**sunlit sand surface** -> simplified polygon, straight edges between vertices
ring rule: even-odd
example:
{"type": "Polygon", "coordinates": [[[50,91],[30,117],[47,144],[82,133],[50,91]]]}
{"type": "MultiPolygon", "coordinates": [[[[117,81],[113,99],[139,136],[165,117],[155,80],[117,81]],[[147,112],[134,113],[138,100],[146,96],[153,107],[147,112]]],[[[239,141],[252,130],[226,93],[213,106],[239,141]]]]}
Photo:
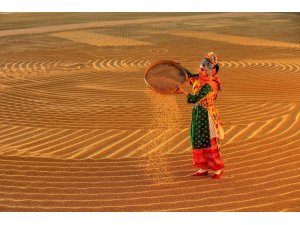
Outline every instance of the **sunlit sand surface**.
{"type": "Polygon", "coordinates": [[[84,43],[100,47],[107,46],[112,46],[116,47],[121,46],[130,46],[149,45],[153,45],[149,42],[145,42],[121,37],[117,37],[108,35],[100,34],[95,33],[86,31],[70,31],[68,32],[62,32],[53,34],[53,36],[62,38],[77,42],[84,43]]]}
{"type": "Polygon", "coordinates": [[[0,211],[299,211],[300,199],[300,85],[299,14],[254,14],[229,13],[211,14],[129,14],[114,14],[101,17],[94,14],[81,16],[57,15],[62,20],[46,24],[37,21],[44,15],[23,14],[24,22],[20,24],[16,22],[19,14],[0,14],[0,54],[0,211]],[[223,85],[217,103],[225,128],[225,138],[222,142],[221,153],[225,163],[225,172],[221,179],[197,178],[190,176],[195,170],[192,166],[189,133],[192,105],[188,105],[184,96],[162,96],[148,90],[144,82],[144,70],[153,61],[164,59],[176,60],[196,74],[204,52],[213,51],[219,55],[220,75],[223,85]]]}

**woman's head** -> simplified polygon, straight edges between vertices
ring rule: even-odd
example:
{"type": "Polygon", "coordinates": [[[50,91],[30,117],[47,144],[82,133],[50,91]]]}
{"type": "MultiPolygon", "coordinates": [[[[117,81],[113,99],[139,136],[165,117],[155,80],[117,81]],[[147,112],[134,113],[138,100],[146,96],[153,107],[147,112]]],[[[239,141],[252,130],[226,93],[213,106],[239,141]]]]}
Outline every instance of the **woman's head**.
{"type": "Polygon", "coordinates": [[[201,61],[199,71],[199,81],[203,84],[210,84],[213,89],[217,94],[220,89],[221,83],[217,75],[217,73],[219,69],[217,56],[214,52],[210,52],[205,54],[205,58],[201,61]]]}
{"type": "Polygon", "coordinates": [[[205,54],[205,58],[210,64],[215,65],[217,64],[217,56],[214,52],[210,52],[205,54]]]}
{"type": "Polygon", "coordinates": [[[201,77],[214,76],[216,73],[217,72],[215,68],[217,64],[217,55],[215,53],[211,52],[205,54],[205,58],[201,61],[199,70],[199,74],[201,77]]]}

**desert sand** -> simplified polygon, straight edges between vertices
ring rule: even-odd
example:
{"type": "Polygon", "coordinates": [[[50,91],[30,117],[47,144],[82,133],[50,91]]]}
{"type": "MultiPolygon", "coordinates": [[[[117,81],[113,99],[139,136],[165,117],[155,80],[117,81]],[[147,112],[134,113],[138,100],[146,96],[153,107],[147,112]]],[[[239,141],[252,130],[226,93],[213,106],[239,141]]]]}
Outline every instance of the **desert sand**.
{"type": "Polygon", "coordinates": [[[86,14],[58,14],[28,14],[0,14],[0,196],[0,211],[300,211],[300,197],[300,41],[299,14],[285,13],[246,13],[170,14],[166,15],[141,13],[104,15],[86,14]],[[176,60],[195,74],[205,52],[213,51],[218,53],[222,88],[216,103],[225,127],[225,138],[222,142],[221,151],[225,165],[224,174],[220,180],[213,180],[208,177],[191,177],[196,169],[192,167],[189,134],[192,105],[187,104],[184,95],[161,95],[151,92],[144,83],[144,71],[151,62],[163,59],[176,60]],[[50,18],[47,24],[44,18],[50,18]]]}

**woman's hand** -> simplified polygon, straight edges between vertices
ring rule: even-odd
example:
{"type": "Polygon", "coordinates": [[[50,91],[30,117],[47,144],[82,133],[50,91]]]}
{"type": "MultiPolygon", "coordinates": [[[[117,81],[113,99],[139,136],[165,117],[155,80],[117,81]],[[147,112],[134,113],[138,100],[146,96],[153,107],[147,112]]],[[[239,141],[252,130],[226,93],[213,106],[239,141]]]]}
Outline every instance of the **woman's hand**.
{"type": "Polygon", "coordinates": [[[178,87],[177,91],[174,93],[183,94],[186,96],[189,94],[185,91],[185,90],[180,87],[178,87]]]}
{"type": "Polygon", "coordinates": [[[182,93],[183,89],[181,87],[177,87],[177,90],[174,92],[178,94],[182,94],[183,92],[182,93]]]}

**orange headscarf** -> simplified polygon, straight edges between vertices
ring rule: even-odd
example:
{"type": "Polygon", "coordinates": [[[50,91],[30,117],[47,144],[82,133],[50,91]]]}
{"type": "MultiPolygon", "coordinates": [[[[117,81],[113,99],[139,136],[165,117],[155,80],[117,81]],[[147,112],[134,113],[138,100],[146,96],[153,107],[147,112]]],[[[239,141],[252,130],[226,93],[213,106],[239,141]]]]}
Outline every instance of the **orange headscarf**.
{"type": "Polygon", "coordinates": [[[201,76],[200,74],[199,78],[200,82],[204,84],[209,84],[211,86],[215,93],[218,93],[220,91],[221,83],[221,82],[218,76],[216,75],[211,77],[209,76],[201,76]]]}

